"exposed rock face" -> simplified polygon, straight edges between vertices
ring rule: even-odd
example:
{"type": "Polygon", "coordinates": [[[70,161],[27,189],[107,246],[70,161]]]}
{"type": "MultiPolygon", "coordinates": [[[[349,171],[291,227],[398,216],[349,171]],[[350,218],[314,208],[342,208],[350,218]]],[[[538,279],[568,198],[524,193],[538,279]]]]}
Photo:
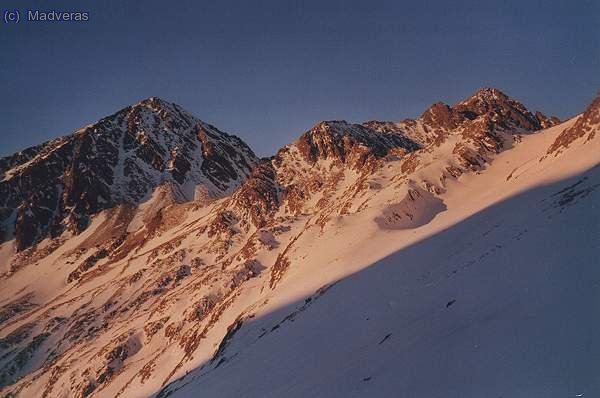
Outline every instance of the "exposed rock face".
{"type": "Polygon", "coordinates": [[[473,141],[485,141],[486,146],[495,151],[499,151],[502,145],[497,133],[505,131],[513,134],[533,132],[557,122],[556,118],[547,119],[541,112],[536,117],[522,104],[496,89],[490,88],[483,88],[470,97],[452,106],[439,102],[434,104],[417,119],[407,119],[397,123],[372,121],[364,124],[381,132],[390,132],[394,131],[405,135],[424,146],[433,143],[439,145],[451,134],[461,134],[464,138],[473,141]]]}
{"type": "Polygon", "coordinates": [[[485,88],[480,90],[468,99],[459,103],[452,108],[458,112],[465,118],[471,120],[484,116],[497,127],[500,128],[516,130],[521,129],[525,131],[535,131],[540,129],[540,124],[536,117],[522,104],[510,98],[505,94],[498,90],[493,88],[485,88]]]}
{"type": "MultiPolygon", "coordinates": [[[[419,144],[400,131],[392,130],[376,130],[367,125],[350,124],[344,121],[326,121],[320,123],[302,135],[296,142],[281,149],[271,160],[282,195],[281,202],[285,214],[297,214],[319,211],[328,213],[343,212],[348,200],[353,200],[354,196],[366,188],[366,179],[380,168],[387,157],[402,157],[421,148],[419,144]],[[338,192],[340,186],[350,174],[358,177],[345,193],[338,192]]],[[[328,220],[328,216],[323,215],[322,221],[328,220]]]]}
{"type": "MultiPolygon", "coordinates": [[[[387,158],[404,159],[403,172],[408,175],[424,165],[436,150],[451,137],[453,143],[452,156],[455,160],[439,178],[454,178],[466,171],[481,169],[489,161],[490,157],[504,149],[506,141],[518,139],[518,134],[534,132],[542,127],[538,117],[546,124],[553,122],[540,113],[536,117],[523,105],[498,90],[486,88],[479,91],[464,101],[452,106],[440,102],[433,105],[417,120],[405,120],[399,123],[370,121],[361,125],[348,123],[344,121],[323,121],[300,136],[296,142],[283,148],[272,158],[254,171],[252,176],[223,208],[219,230],[231,230],[233,224],[247,231],[250,225],[260,228],[268,224],[283,205],[284,214],[298,214],[328,209],[331,213],[348,211],[349,202],[347,198],[363,195],[367,186],[368,176],[376,172],[387,158]],[[362,176],[342,197],[335,194],[348,170],[362,176]]],[[[425,189],[440,192],[443,188],[428,181],[425,189]]],[[[324,215],[322,222],[330,218],[324,215]]]]}
{"type": "Polygon", "coordinates": [[[280,200],[280,188],[277,183],[275,171],[269,162],[265,162],[255,168],[252,174],[248,179],[232,196],[232,205],[241,213],[245,213],[247,219],[251,220],[253,225],[259,228],[264,227],[269,219],[274,214],[278,207],[280,200]]]}
{"type": "Polygon", "coordinates": [[[362,125],[348,123],[344,121],[328,121],[320,123],[304,134],[294,144],[306,161],[313,163],[320,159],[329,159],[357,170],[364,166],[369,158],[381,158],[387,155],[389,151],[395,148],[403,148],[409,151],[417,149],[418,145],[407,137],[395,132],[378,132],[362,125]]]}
{"type": "Polygon", "coordinates": [[[2,228],[0,242],[15,236],[18,250],[27,248],[46,236],[56,236],[66,229],[79,234],[88,224],[90,215],[122,203],[136,204],[146,199],[158,185],[169,184],[173,186],[179,201],[193,200],[196,187],[203,187],[212,197],[219,197],[234,190],[249,174],[257,159],[249,147],[238,138],[227,134],[195,118],[178,106],[155,98],[150,98],[86,127],[69,136],[50,141],[46,143],[0,159],[0,224],[2,228]]]}
{"type": "Polygon", "coordinates": [[[539,123],[541,128],[544,129],[552,127],[561,123],[560,119],[559,118],[555,116],[547,117],[546,115],[539,111],[535,112],[535,116],[539,123]]]}
{"type": "MultiPolygon", "coordinates": [[[[365,223],[390,231],[419,228],[446,210],[443,194],[448,180],[484,169],[497,153],[517,143],[521,134],[533,132],[549,121],[498,91],[486,88],[458,105],[434,104],[419,119],[396,122],[371,121],[360,125],[337,121],[321,122],[270,158],[259,161],[244,143],[187,114],[182,108],[154,98],[123,110],[76,133],[0,160],[0,219],[9,239],[14,232],[20,252],[10,254],[7,270],[0,269],[0,289],[14,289],[18,294],[0,304],[0,385],[10,394],[60,396],[64,389],[75,396],[130,396],[140,389],[156,392],[207,359],[207,368],[228,362],[229,350],[246,323],[281,290],[318,249],[324,256],[320,239],[343,239],[345,225],[354,214],[365,223]],[[20,287],[18,275],[53,275],[48,281],[33,280],[20,287]],[[46,246],[34,244],[44,236],[58,236],[46,246]],[[85,232],[74,239],[66,229],[85,232]]],[[[336,247],[328,260],[318,257],[319,270],[335,265],[336,247]]],[[[266,335],[297,316],[292,314],[261,334],[266,335]]],[[[322,288],[301,307],[307,308],[330,287],[322,288]]]]}
{"type": "Polygon", "coordinates": [[[434,104],[426,111],[422,114],[421,119],[426,125],[447,130],[451,130],[457,128],[461,123],[465,121],[465,116],[448,105],[441,102],[439,102],[434,104]]]}
{"type": "Polygon", "coordinates": [[[548,154],[558,154],[563,150],[569,147],[574,142],[579,139],[586,138],[586,142],[592,139],[598,134],[600,134],[600,92],[591,104],[573,126],[563,131],[557,138],[553,144],[548,150],[548,154]]]}
{"type": "MultiPolygon", "coordinates": [[[[329,191],[335,191],[337,184],[342,182],[343,169],[362,175],[368,175],[381,166],[382,159],[392,153],[407,153],[418,149],[419,145],[410,139],[396,132],[382,133],[361,125],[351,124],[344,121],[328,121],[320,123],[302,135],[296,142],[283,148],[274,156],[255,168],[249,179],[222,206],[218,222],[213,224],[213,231],[232,231],[233,224],[245,231],[255,228],[261,228],[269,224],[283,205],[284,213],[298,214],[305,210],[305,205],[317,196],[327,196],[329,191]]],[[[326,207],[327,201],[323,198],[313,209],[326,207]]]]}
{"type": "MultiPolygon", "coordinates": [[[[461,169],[475,170],[485,166],[491,156],[502,151],[522,134],[528,134],[553,125],[559,122],[556,117],[548,118],[539,112],[534,115],[522,104],[494,88],[483,88],[467,99],[452,106],[439,102],[434,104],[417,119],[407,119],[397,123],[372,121],[364,124],[380,132],[395,132],[410,138],[425,148],[407,159],[405,171],[414,171],[418,166],[419,162],[417,154],[422,151],[432,153],[439,147],[450,139],[455,142],[453,152],[461,169]]],[[[454,169],[450,176],[458,171],[454,166],[449,166],[454,169]]]]}

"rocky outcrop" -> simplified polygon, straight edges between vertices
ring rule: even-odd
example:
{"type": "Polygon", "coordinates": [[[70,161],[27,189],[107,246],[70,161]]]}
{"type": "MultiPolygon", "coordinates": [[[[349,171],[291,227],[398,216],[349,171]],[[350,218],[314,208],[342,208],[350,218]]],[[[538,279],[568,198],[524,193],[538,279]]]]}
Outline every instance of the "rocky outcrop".
{"type": "Polygon", "coordinates": [[[381,132],[402,134],[418,143],[423,147],[431,145],[439,146],[451,135],[461,134],[463,138],[472,142],[481,142],[485,148],[497,152],[502,149],[502,141],[499,137],[499,133],[504,132],[515,134],[529,133],[548,127],[558,122],[557,118],[549,118],[538,112],[535,116],[524,105],[496,89],[492,88],[483,88],[468,98],[452,106],[439,102],[434,104],[429,108],[417,119],[406,119],[400,122],[383,122],[373,121],[365,123],[366,126],[381,132]]]}
{"type": "Polygon", "coordinates": [[[460,114],[466,119],[473,120],[479,117],[484,116],[494,123],[494,127],[508,130],[535,131],[541,128],[539,121],[524,105],[508,96],[495,88],[483,88],[467,99],[455,105],[453,109],[460,114]]]}
{"type": "Polygon", "coordinates": [[[571,127],[564,130],[556,139],[549,149],[547,153],[557,155],[564,150],[568,148],[571,144],[577,140],[585,138],[587,142],[592,139],[598,134],[600,134],[600,94],[598,94],[591,104],[576,122],[571,127]]]}
{"type": "Polygon", "coordinates": [[[535,112],[535,116],[539,123],[541,128],[544,129],[552,127],[561,123],[560,119],[558,117],[554,116],[549,117],[539,111],[535,112]]]}
{"type": "Polygon", "coordinates": [[[418,145],[407,137],[395,132],[378,132],[366,126],[355,124],[350,124],[344,121],[326,121],[320,123],[302,135],[294,144],[307,162],[314,163],[320,159],[329,159],[341,165],[345,165],[351,169],[357,170],[366,165],[371,158],[382,158],[387,155],[390,150],[397,148],[405,148],[408,152],[417,149],[418,145]]]}
{"type": "Polygon", "coordinates": [[[278,208],[280,201],[280,188],[276,181],[276,174],[270,162],[264,162],[253,170],[252,174],[248,179],[232,196],[232,205],[236,210],[242,219],[248,219],[257,228],[263,228],[278,208]]]}

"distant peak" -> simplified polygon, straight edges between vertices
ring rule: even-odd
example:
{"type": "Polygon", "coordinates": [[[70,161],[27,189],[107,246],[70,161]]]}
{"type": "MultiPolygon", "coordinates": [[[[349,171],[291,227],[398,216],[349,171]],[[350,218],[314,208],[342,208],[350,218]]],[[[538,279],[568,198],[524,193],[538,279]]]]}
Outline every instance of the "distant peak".
{"type": "Polygon", "coordinates": [[[136,105],[140,105],[161,106],[173,106],[174,104],[167,101],[159,97],[153,96],[142,100],[136,105]]]}
{"type": "Polygon", "coordinates": [[[501,91],[495,88],[485,87],[487,88],[482,88],[477,91],[472,95],[464,100],[458,103],[457,106],[474,106],[479,108],[483,107],[487,108],[492,105],[505,104],[513,100],[511,98],[501,91]]]}
{"type": "Polygon", "coordinates": [[[471,96],[455,105],[453,108],[460,111],[465,111],[473,112],[478,115],[486,113],[493,110],[497,110],[503,108],[507,109],[511,108],[517,110],[522,113],[527,114],[528,119],[533,119],[534,117],[524,105],[510,97],[501,91],[495,88],[486,87],[479,90],[471,96]]]}
{"type": "Polygon", "coordinates": [[[302,136],[312,136],[331,135],[336,136],[346,134],[351,134],[352,125],[344,120],[325,120],[319,122],[303,134],[302,136]]]}
{"type": "Polygon", "coordinates": [[[191,114],[186,110],[180,106],[174,103],[165,100],[159,97],[153,96],[142,100],[128,108],[135,110],[144,110],[151,113],[160,114],[164,113],[174,115],[175,113],[179,117],[183,115],[187,119],[200,121],[191,114]]]}
{"type": "Polygon", "coordinates": [[[451,111],[451,107],[443,102],[437,102],[433,104],[424,112],[423,111],[422,117],[424,117],[427,115],[442,113],[448,113],[451,111]]]}
{"type": "Polygon", "coordinates": [[[340,127],[346,127],[349,125],[347,121],[343,120],[326,120],[320,122],[313,127],[313,129],[333,128],[340,127]]]}
{"type": "Polygon", "coordinates": [[[422,114],[420,119],[427,125],[433,129],[452,130],[466,122],[482,117],[489,122],[504,130],[515,130],[534,131],[538,130],[543,126],[549,126],[558,122],[556,118],[536,117],[521,103],[511,98],[497,88],[485,87],[478,90],[471,96],[451,106],[441,102],[435,103],[422,114]]]}
{"type": "Polygon", "coordinates": [[[478,97],[478,98],[495,100],[502,99],[507,99],[509,98],[506,94],[499,90],[495,88],[490,87],[486,87],[478,90],[472,97],[478,97]]]}

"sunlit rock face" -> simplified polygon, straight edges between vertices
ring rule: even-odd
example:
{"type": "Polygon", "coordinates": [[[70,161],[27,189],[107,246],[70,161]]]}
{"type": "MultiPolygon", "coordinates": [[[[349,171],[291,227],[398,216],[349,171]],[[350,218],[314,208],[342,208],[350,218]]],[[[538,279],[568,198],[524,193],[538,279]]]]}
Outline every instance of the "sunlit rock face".
{"type": "MultiPolygon", "coordinates": [[[[343,381],[344,397],[363,387],[364,396],[378,395],[377,380],[396,381],[403,366],[404,356],[412,353],[401,341],[422,352],[446,352],[446,339],[472,336],[461,331],[496,325],[491,319],[510,317],[515,308],[534,303],[525,282],[558,269],[549,250],[538,250],[546,242],[574,239],[562,226],[569,222],[589,225],[595,216],[586,211],[600,188],[593,166],[598,164],[597,101],[583,115],[556,125],[557,120],[533,112],[496,89],[484,89],[453,106],[437,102],[417,118],[395,122],[371,121],[359,125],[340,121],[322,121],[268,158],[258,159],[242,141],[194,118],[178,106],[152,97],[67,136],[0,159],[0,217],[4,234],[0,257],[0,395],[43,396],[258,396],[266,384],[286,390],[288,380],[302,379],[293,392],[306,397],[313,387],[326,392],[331,383],[321,377],[324,371],[343,381]],[[540,255],[545,260],[519,263],[540,255]],[[305,367],[319,358],[319,367],[305,367]],[[419,335],[444,338],[419,340],[419,335]],[[270,377],[281,369],[282,379],[270,377]]],[[[547,279],[549,292],[556,287],[555,280],[547,279]]]]}
{"type": "Polygon", "coordinates": [[[598,94],[592,103],[574,125],[566,129],[558,136],[553,144],[548,150],[548,154],[558,154],[569,147],[573,143],[581,139],[589,141],[595,138],[597,134],[600,134],[600,94],[598,94]]]}

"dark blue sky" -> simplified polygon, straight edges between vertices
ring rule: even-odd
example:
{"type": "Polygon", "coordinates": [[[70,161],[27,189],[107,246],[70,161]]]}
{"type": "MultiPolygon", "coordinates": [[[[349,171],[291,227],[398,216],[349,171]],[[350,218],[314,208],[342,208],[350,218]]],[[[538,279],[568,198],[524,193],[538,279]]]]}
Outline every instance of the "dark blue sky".
{"type": "Polygon", "coordinates": [[[1,1],[3,9],[89,11],[90,22],[47,24],[27,22],[0,26],[1,156],[67,133],[148,96],[158,96],[183,106],[201,119],[242,137],[261,155],[270,155],[322,119],[370,120],[397,120],[418,115],[437,100],[453,103],[484,86],[494,86],[533,108],[565,118],[583,110],[600,87],[600,0],[579,1],[313,1],[177,1],[91,1],[8,1],[1,1]]]}

